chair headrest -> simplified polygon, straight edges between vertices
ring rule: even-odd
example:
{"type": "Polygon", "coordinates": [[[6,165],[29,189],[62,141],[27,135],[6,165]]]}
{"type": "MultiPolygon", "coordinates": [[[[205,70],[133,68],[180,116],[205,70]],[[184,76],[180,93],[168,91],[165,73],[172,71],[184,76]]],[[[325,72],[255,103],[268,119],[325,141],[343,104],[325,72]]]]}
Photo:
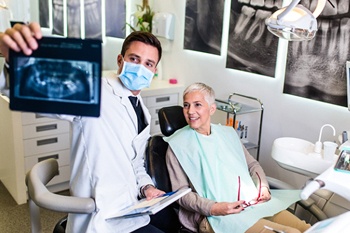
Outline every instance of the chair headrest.
{"type": "Polygon", "coordinates": [[[159,122],[162,134],[166,136],[170,136],[171,135],[177,130],[187,125],[187,123],[183,114],[183,107],[178,105],[174,106],[164,107],[158,111],[159,122]]]}

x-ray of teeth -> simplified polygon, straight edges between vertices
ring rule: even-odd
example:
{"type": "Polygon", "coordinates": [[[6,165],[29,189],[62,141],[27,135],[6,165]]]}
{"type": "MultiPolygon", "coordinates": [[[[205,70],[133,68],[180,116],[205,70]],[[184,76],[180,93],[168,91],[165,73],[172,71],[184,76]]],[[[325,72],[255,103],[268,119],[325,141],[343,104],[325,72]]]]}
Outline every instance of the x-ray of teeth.
{"type": "Polygon", "coordinates": [[[39,0],[39,20],[41,27],[48,28],[49,28],[50,24],[49,26],[49,5],[48,7],[49,2],[46,0],[39,0]]]}
{"type": "MultiPolygon", "coordinates": [[[[321,14],[317,19],[318,23],[318,30],[314,39],[310,41],[302,42],[289,42],[286,72],[284,89],[284,93],[338,105],[343,106],[347,106],[347,94],[346,71],[345,67],[346,61],[350,61],[350,0],[344,0],[340,1],[330,0],[335,7],[333,8],[328,2],[321,14]]],[[[313,10],[317,1],[314,1],[310,7],[310,1],[301,0],[301,4],[313,10]]]]}
{"type": "Polygon", "coordinates": [[[231,2],[230,24],[229,33],[227,59],[226,67],[273,77],[275,76],[275,69],[277,52],[278,38],[271,34],[267,29],[265,23],[265,19],[269,17],[274,11],[281,7],[283,1],[255,1],[233,0],[231,2]]]}
{"type": "MultiPolygon", "coordinates": [[[[302,42],[289,42],[285,78],[284,93],[347,107],[346,78],[345,63],[350,60],[350,0],[335,1],[330,0],[335,7],[328,3],[318,19],[318,31],[314,40],[302,42]]],[[[259,74],[266,76],[275,77],[278,38],[268,31],[265,24],[265,19],[282,6],[282,1],[275,1],[263,0],[259,1],[231,0],[230,23],[226,67],[259,74]]],[[[210,4],[220,4],[213,0],[186,0],[186,6],[185,35],[184,48],[219,54],[222,39],[213,39],[215,36],[209,35],[211,26],[215,20],[217,29],[222,21],[219,16],[224,11],[210,4]],[[207,34],[201,32],[200,27],[208,26],[207,34]],[[213,16],[215,10],[217,17],[204,17],[209,15],[213,16]]],[[[315,9],[317,1],[302,0],[300,3],[312,11],[315,9]]],[[[217,37],[222,34],[215,31],[217,37]]]]}
{"type": "MultiPolygon", "coordinates": [[[[93,89],[92,64],[82,61],[69,61],[49,59],[33,58],[27,62],[27,65],[23,66],[16,71],[19,77],[18,86],[15,90],[18,91],[18,96],[29,99],[48,100],[76,102],[96,102],[94,94],[92,90],[93,89]]],[[[29,58],[21,58],[26,60],[29,58]]]]}
{"type": "Polygon", "coordinates": [[[10,90],[10,110],[23,111],[44,113],[65,114],[80,116],[90,116],[97,117],[100,115],[101,81],[102,44],[100,40],[54,37],[42,37],[38,42],[38,47],[29,57],[21,52],[17,52],[10,50],[9,58],[10,90]]]}
{"type": "MultiPolygon", "coordinates": [[[[80,0],[71,0],[67,1],[67,16],[64,15],[64,11],[63,0],[52,0],[53,18],[53,23],[52,34],[64,35],[64,22],[65,16],[67,21],[67,36],[73,38],[81,38],[81,24],[84,23],[85,33],[85,38],[100,39],[102,38],[102,22],[103,18],[101,14],[102,10],[101,0],[88,0],[84,1],[84,18],[82,23],[81,18],[81,11],[82,7],[80,4],[80,0]]],[[[126,5],[125,0],[105,0],[105,7],[104,12],[106,29],[105,27],[106,36],[121,38],[125,38],[126,5]]],[[[48,10],[49,12],[49,0],[39,0],[39,13],[40,25],[43,27],[49,27],[50,24],[48,10]]]]}
{"type": "Polygon", "coordinates": [[[184,40],[184,49],[192,50],[219,55],[221,50],[222,31],[223,25],[224,0],[187,0],[186,3],[185,33],[184,40]]]}

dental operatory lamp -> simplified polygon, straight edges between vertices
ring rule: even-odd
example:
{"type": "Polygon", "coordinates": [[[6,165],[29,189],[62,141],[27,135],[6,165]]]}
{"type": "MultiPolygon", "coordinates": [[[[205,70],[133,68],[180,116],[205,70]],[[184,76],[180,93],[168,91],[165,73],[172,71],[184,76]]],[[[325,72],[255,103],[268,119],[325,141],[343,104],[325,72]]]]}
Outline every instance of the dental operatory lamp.
{"type": "Polygon", "coordinates": [[[265,20],[268,30],[275,35],[281,38],[291,41],[298,41],[309,40],[313,39],[317,31],[317,22],[316,18],[320,15],[324,8],[327,0],[319,0],[315,9],[313,13],[309,12],[311,11],[299,4],[300,0],[293,0],[289,6],[280,9],[273,13],[269,18],[265,20]]]}

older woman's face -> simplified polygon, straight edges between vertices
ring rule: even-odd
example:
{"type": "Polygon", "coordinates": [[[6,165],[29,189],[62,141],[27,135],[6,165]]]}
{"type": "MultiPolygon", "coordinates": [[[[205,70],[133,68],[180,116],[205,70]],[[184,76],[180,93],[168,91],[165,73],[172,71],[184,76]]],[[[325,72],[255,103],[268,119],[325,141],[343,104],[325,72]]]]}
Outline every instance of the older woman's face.
{"type": "Polygon", "coordinates": [[[190,127],[194,129],[198,132],[206,135],[210,134],[210,125],[211,115],[214,114],[216,108],[215,105],[209,105],[205,99],[204,94],[198,91],[192,91],[194,92],[187,93],[184,97],[184,106],[183,110],[186,120],[190,127]]]}

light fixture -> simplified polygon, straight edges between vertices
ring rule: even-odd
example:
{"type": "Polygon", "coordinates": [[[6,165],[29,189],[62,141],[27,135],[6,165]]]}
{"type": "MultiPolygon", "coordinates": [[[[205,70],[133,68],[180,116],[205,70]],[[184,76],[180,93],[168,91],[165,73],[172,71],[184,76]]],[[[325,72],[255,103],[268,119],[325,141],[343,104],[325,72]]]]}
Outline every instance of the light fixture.
{"type": "Polygon", "coordinates": [[[317,31],[317,22],[316,18],[320,15],[324,8],[327,0],[318,0],[318,3],[313,13],[309,12],[311,11],[299,4],[300,0],[293,0],[289,6],[280,9],[273,13],[269,18],[265,20],[268,30],[275,35],[281,38],[291,41],[298,41],[309,40],[313,39],[317,31]]]}

